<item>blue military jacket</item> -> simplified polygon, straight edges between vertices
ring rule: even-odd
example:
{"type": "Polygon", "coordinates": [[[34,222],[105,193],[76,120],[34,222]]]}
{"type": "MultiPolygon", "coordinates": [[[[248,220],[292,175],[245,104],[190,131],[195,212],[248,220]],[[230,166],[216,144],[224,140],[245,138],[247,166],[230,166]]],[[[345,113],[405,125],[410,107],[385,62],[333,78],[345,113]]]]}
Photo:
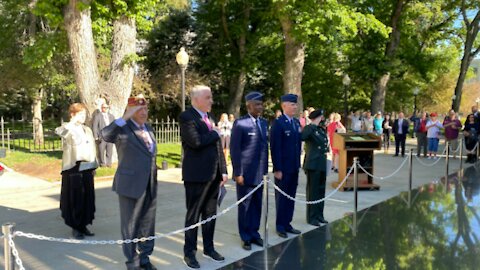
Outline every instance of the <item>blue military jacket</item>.
{"type": "Polygon", "coordinates": [[[257,185],[262,181],[263,175],[267,174],[268,170],[268,128],[267,121],[262,118],[257,118],[260,124],[258,127],[251,115],[245,115],[235,121],[231,132],[230,151],[233,168],[233,172],[234,176],[244,176],[244,184],[249,185],[257,185]]]}
{"type": "Polygon", "coordinates": [[[270,144],[273,166],[273,171],[281,171],[285,173],[294,173],[298,172],[300,165],[301,143],[301,133],[299,119],[293,118],[291,123],[286,116],[282,115],[274,121],[271,129],[270,138],[270,144]]]}
{"type": "Polygon", "coordinates": [[[305,157],[303,167],[306,170],[311,170],[326,171],[327,159],[326,155],[329,151],[329,140],[325,130],[317,125],[309,124],[303,129],[302,134],[302,140],[306,141],[305,153],[305,157]]]}

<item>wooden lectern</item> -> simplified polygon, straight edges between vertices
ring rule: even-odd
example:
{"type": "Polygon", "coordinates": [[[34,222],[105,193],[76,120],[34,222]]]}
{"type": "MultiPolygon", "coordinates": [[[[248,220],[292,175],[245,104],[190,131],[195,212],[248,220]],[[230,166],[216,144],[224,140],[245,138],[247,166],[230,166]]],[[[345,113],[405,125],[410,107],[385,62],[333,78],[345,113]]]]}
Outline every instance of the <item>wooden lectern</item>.
{"type": "MultiPolygon", "coordinates": [[[[334,133],[333,146],[339,150],[338,181],[331,184],[334,188],[338,187],[347,174],[353,164],[354,157],[358,157],[360,165],[373,176],[374,162],[374,150],[381,149],[381,137],[375,135],[370,133],[334,133]]],[[[373,183],[373,178],[365,173],[360,169],[358,169],[358,188],[362,190],[379,190],[381,187],[373,183]]],[[[347,179],[347,180],[340,189],[343,191],[352,191],[354,187],[354,175],[352,170],[351,174],[347,179]]]]}

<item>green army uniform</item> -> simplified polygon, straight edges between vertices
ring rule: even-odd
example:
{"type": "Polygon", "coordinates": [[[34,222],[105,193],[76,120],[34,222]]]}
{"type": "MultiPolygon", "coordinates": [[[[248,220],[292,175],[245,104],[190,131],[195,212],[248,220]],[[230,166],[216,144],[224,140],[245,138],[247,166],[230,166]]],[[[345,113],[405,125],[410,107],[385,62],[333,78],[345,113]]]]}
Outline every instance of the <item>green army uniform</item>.
{"type": "MultiPolygon", "coordinates": [[[[329,151],[329,145],[328,136],[325,130],[317,125],[309,124],[304,129],[302,133],[302,140],[305,141],[305,150],[306,152],[303,167],[307,176],[306,196],[308,201],[318,200],[324,198],[326,186],[327,154],[329,151]]],[[[324,206],[324,202],[316,204],[311,204],[307,205],[307,223],[318,226],[321,223],[326,223],[323,214],[324,206]]]]}

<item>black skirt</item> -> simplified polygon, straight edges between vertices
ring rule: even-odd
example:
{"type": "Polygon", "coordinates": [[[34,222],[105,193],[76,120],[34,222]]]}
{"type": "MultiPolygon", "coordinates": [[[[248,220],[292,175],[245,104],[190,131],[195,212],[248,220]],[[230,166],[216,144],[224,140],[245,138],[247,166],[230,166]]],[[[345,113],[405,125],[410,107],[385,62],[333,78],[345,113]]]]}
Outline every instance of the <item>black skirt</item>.
{"type": "Polygon", "coordinates": [[[78,230],[83,230],[88,224],[92,224],[94,218],[95,208],[94,174],[95,170],[78,171],[79,167],[79,162],[77,162],[76,166],[71,169],[62,172],[62,183],[60,199],[60,207],[61,213],[66,225],[78,230]]]}

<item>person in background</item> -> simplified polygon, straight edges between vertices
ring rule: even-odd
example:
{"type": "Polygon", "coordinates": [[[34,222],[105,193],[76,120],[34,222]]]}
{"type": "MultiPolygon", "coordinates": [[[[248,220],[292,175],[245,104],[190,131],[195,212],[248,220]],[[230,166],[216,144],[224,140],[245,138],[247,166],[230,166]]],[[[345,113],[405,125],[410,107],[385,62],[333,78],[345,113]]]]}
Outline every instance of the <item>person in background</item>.
{"type": "Polygon", "coordinates": [[[229,118],[228,118],[230,123],[232,124],[232,127],[235,120],[235,118],[234,114],[229,114],[229,118]]]}
{"type": "MultiPolygon", "coordinates": [[[[295,197],[298,184],[298,180],[300,165],[301,143],[301,138],[300,123],[294,116],[297,112],[298,105],[297,104],[298,96],[294,94],[286,94],[281,97],[281,106],[283,111],[283,115],[276,119],[271,129],[270,137],[271,155],[272,159],[274,176],[276,185],[290,196],[295,197]]],[[[293,218],[294,208],[294,202],[289,199],[275,190],[276,208],[276,226],[277,234],[283,238],[288,238],[287,233],[300,234],[299,230],[293,228],[291,224],[293,218]]]]}
{"type": "Polygon", "coordinates": [[[400,152],[400,148],[401,148],[401,152],[402,158],[405,154],[405,144],[407,133],[408,135],[409,124],[408,120],[404,118],[404,114],[405,113],[401,112],[398,115],[398,119],[395,120],[392,129],[395,139],[395,156],[398,156],[400,152]]]}
{"type": "Polygon", "coordinates": [[[362,123],[363,121],[363,130],[368,133],[373,133],[374,127],[373,122],[374,120],[372,116],[370,111],[366,111],[368,112],[365,112],[365,118],[364,116],[362,123]]]}
{"type": "MultiPolygon", "coordinates": [[[[220,187],[224,185],[228,178],[227,169],[220,138],[220,130],[212,125],[213,121],[209,113],[213,103],[213,97],[210,87],[203,85],[196,85],[190,92],[192,107],[181,113],[179,117],[180,133],[184,155],[182,166],[182,178],[184,182],[186,202],[186,213],[184,226],[188,227],[199,222],[200,218],[204,220],[214,216],[217,211],[217,204],[220,187]]],[[[214,235],[216,219],[202,225],[203,251],[203,256],[215,262],[222,262],[226,259],[214,249],[214,235]]],[[[198,227],[185,231],[184,256],[183,261],[190,268],[197,269],[201,267],[196,258],[198,227]]]]}
{"type": "MultiPolygon", "coordinates": [[[[331,169],[327,167],[327,153],[330,151],[328,135],[326,134],[324,129],[320,127],[320,123],[324,120],[323,110],[319,109],[311,113],[309,117],[312,121],[302,132],[302,140],[305,141],[306,147],[306,152],[304,160],[303,167],[307,176],[306,197],[307,201],[313,201],[321,199],[325,197],[326,179],[327,170],[331,169]]],[[[328,223],[324,217],[324,200],[320,203],[307,205],[307,214],[306,218],[308,223],[314,226],[320,226],[323,224],[328,223]]]]}
{"type": "Polygon", "coordinates": [[[427,131],[428,145],[428,149],[429,155],[428,159],[435,159],[437,158],[437,154],[439,141],[439,137],[440,130],[443,126],[437,118],[438,114],[434,112],[430,114],[430,120],[428,121],[426,125],[427,131]]]}
{"type": "Polygon", "coordinates": [[[357,111],[353,114],[352,112],[349,117],[351,125],[350,127],[352,131],[357,133],[362,131],[363,126],[362,122],[363,122],[359,111],[357,111]]]}
{"type": "Polygon", "coordinates": [[[465,145],[467,152],[467,158],[466,162],[469,163],[475,163],[477,159],[476,154],[475,147],[477,144],[479,138],[480,124],[480,123],[475,120],[475,115],[472,113],[467,116],[465,124],[463,131],[465,139],[465,145]]]}
{"type": "Polygon", "coordinates": [[[275,119],[276,119],[282,116],[282,111],[280,110],[276,110],[275,113],[275,119]]]}
{"type": "Polygon", "coordinates": [[[56,128],[55,132],[64,139],[62,161],[62,181],[60,199],[60,208],[62,216],[66,224],[72,228],[72,234],[75,239],[84,239],[85,236],[93,236],[94,234],[87,227],[94,220],[95,206],[94,173],[97,167],[95,141],[91,129],[85,125],[86,115],[86,106],[81,103],[74,103],[69,106],[70,121],[60,127],[56,128]]]}
{"type": "Polygon", "coordinates": [[[443,122],[443,126],[445,129],[445,139],[447,143],[448,141],[450,148],[450,153],[453,153],[453,157],[455,160],[456,156],[456,151],[458,147],[458,138],[459,132],[462,128],[462,124],[461,123],[458,119],[456,114],[454,110],[453,109],[449,111],[449,115],[445,118],[443,122]]]}
{"type": "Polygon", "coordinates": [[[230,148],[231,130],[234,122],[230,122],[226,113],[222,113],[220,120],[217,125],[220,130],[221,142],[223,150],[224,155],[226,159],[227,161],[228,159],[228,155],[227,155],[230,148]]]}
{"type": "Polygon", "coordinates": [[[384,119],[382,123],[383,133],[383,139],[384,151],[387,152],[388,152],[390,145],[390,139],[392,132],[393,120],[392,122],[390,114],[386,114],[384,119]]]}
{"type": "Polygon", "coordinates": [[[428,146],[427,131],[426,125],[428,121],[428,115],[426,112],[422,112],[420,116],[420,118],[415,118],[414,127],[414,131],[416,135],[417,143],[417,157],[420,157],[420,155],[423,149],[423,153],[424,157],[427,157],[427,150],[428,146]]]}
{"type": "Polygon", "coordinates": [[[96,113],[92,118],[92,128],[95,140],[97,144],[100,167],[111,167],[112,163],[112,156],[113,144],[102,140],[101,137],[101,130],[105,127],[109,125],[115,120],[114,116],[109,111],[109,106],[105,100],[100,105],[100,112],[96,113]]]}
{"type": "Polygon", "coordinates": [[[303,130],[304,127],[310,123],[309,115],[309,111],[308,110],[304,110],[301,114],[299,119],[301,128],[303,130]]]}
{"type": "MultiPolygon", "coordinates": [[[[236,183],[237,196],[237,200],[241,199],[262,183],[263,178],[268,172],[268,125],[266,120],[261,117],[264,109],[263,104],[263,94],[259,92],[253,91],[248,93],[245,97],[248,114],[235,121],[232,131],[231,152],[234,179],[236,183]]],[[[240,237],[242,241],[242,247],[246,250],[251,250],[251,245],[254,244],[263,247],[263,241],[259,233],[262,207],[262,190],[258,189],[238,205],[238,225],[240,237]]]]}
{"type": "Polygon", "coordinates": [[[373,121],[373,125],[374,131],[377,136],[382,136],[383,132],[383,128],[382,124],[384,119],[383,118],[381,112],[378,112],[375,116],[373,121]]]}
{"type": "MultiPolygon", "coordinates": [[[[326,128],[332,151],[332,167],[328,169],[330,169],[337,173],[338,173],[338,165],[339,151],[338,149],[334,147],[334,134],[338,132],[339,133],[345,133],[345,128],[341,122],[341,118],[340,114],[336,113],[332,113],[331,115],[332,117],[332,121],[326,128]]],[[[322,114],[323,116],[323,111],[322,114]]]]}
{"type": "MultiPolygon", "coordinates": [[[[118,166],[114,178],[112,188],[118,195],[120,211],[121,233],[124,240],[151,236],[155,235],[155,224],[157,200],[157,167],[156,162],[157,146],[152,127],[147,123],[148,115],[147,101],[142,94],[128,98],[127,107],[123,115],[101,131],[102,139],[107,142],[114,143],[118,152],[118,166]]],[[[157,269],[150,261],[149,257],[154,249],[154,240],[135,243],[124,243],[122,247],[124,255],[127,259],[126,264],[128,270],[136,270],[140,269],[151,270],[157,269]]]]}

